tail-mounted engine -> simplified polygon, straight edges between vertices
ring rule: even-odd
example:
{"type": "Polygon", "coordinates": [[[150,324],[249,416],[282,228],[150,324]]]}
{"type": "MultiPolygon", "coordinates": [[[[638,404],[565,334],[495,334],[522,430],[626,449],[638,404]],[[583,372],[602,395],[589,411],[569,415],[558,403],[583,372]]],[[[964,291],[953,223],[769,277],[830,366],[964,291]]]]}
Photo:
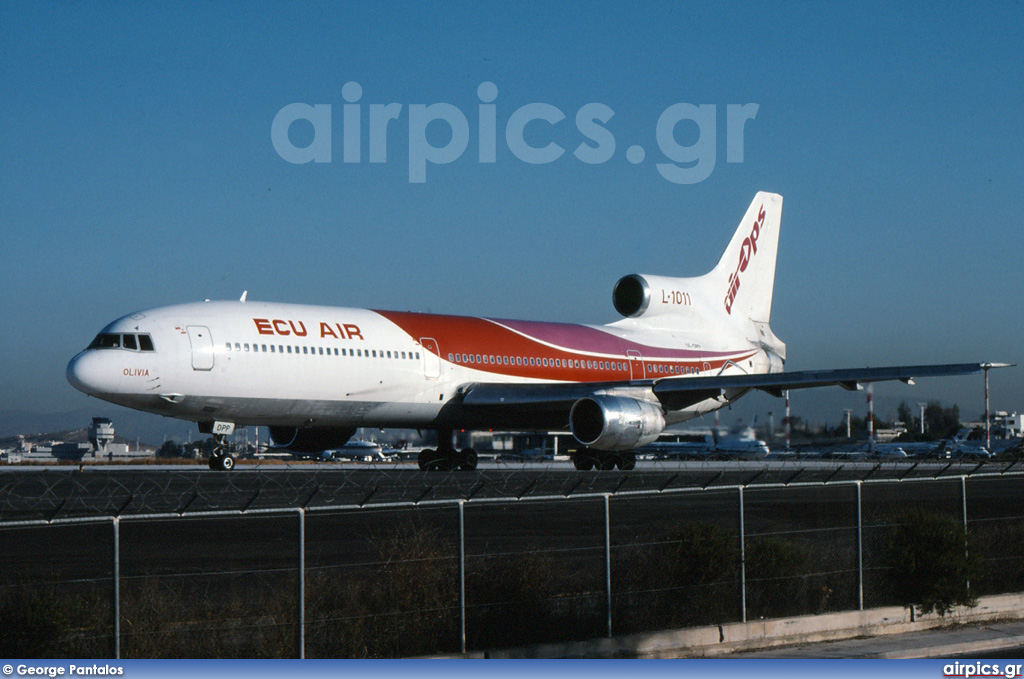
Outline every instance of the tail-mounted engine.
{"type": "Polygon", "coordinates": [[[629,450],[655,441],[666,425],[663,412],[658,404],[626,397],[600,395],[581,399],[574,404],[570,414],[570,424],[573,435],[582,444],[599,450],[616,451],[629,450]]]}
{"type": "Polygon", "coordinates": [[[642,318],[648,319],[666,313],[676,314],[692,309],[694,294],[700,286],[696,279],[688,278],[678,278],[650,275],[632,274],[619,279],[613,290],[613,303],[617,311],[625,317],[637,319],[642,318]]]}

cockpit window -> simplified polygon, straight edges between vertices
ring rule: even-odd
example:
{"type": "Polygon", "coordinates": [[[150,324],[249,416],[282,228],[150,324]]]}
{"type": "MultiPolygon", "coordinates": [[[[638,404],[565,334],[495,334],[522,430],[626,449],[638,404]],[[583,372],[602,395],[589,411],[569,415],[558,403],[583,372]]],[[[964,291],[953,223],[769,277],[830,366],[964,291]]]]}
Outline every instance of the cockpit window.
{"type": "Polygon", "coordinates": [[[100,333],[86,349],[123,349],[135,351],[154,351],[154,346],[150,335],[146,334],[120,334],[100,333]]]}
{"type": "Polygon", "coordinates": [[[118,334],[99,334],[88,347],[88,349],[109,349],[120,348],[121,344],[121,336],[118,334]]]}

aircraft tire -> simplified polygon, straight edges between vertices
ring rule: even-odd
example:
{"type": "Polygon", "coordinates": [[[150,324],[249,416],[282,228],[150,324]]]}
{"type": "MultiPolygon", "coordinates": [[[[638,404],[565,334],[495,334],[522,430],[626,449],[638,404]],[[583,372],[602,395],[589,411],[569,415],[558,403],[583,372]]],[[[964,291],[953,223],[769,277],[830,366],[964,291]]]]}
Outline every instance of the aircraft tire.
{"type": "Polygon", "coordinates": [[[636,464],[636,457],[635,453],[629,452],[625,452],[618,454],[618,466],[621,471],[629,471],[635,468],[636,464]]]}
{"type": "Polygon", "coordinates": [[[425,471],[432,468],[432,463],[436,458],[436,451],[428,448],[421,450],[418,456],[418,465],[420,469],[425,471]]]}
{"type": "Polygon", "coordinates": [[[458,460],[452,455],[446,455],[440,452],[428,467],[433,470],[449,472],[459,467],[458,466],[458,460]]]}
{"type": "Polygon", "coordinates": [[[476,469],[478,465],[478,456],[476,451],[471,448],[465,448],[460,455],[460,462],[457,468],[463,471],[472,471],[476,469]]]}
{"type": "Polygon", "coordinates": [[[229,471],[233,469],[235,465],[233,458],[229,455],[211,455],[208,462],[209,468],[215,471],[229,471]]]}
{"type": "Polygon", "coordinates": [[[612,453],[602,453],[598,459],[597,468],[603,471],[607,471],[614,470],[619,458],[618,454],[612,453]]]}
{"type": "Polygon", "coordinates": [[[576,470],[583,471],[589,471],[593,469],[595,464],[594,458],[588,452],[577,452],[572,457],[572,461],[576,470]]]}

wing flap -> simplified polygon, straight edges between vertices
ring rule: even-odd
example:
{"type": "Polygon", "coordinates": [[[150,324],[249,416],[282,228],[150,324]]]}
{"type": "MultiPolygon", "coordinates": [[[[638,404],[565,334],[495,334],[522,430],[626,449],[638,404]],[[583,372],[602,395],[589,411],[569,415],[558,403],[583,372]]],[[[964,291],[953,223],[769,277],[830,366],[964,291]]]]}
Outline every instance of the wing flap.
{"type": "Polygon", "coordinates": [[[986,367],[1004,367],[1004,364],[965,363],[961,364],[898,366],[870,368],[786,372],[766,374],[676,378],[668,378],[657,381],[653,388],[655,394],[659,396],[704,389],[759,389],[779,396],[784,390],[829,386],[839,386],[848,390],[859,390],[862,384],[885,381],[902,381],[910,384],[915,378],[977,374],[986,367]]]}

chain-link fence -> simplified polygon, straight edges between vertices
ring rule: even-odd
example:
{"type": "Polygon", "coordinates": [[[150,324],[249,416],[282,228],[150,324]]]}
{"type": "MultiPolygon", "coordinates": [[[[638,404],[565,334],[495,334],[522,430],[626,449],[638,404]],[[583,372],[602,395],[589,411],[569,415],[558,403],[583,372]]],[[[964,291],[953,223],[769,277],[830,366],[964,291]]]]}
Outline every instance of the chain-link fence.
{"type": "Polygon", "coordinates": [[[0,621],[0,655],[11,657],[393,657],[449,653],[906,603],[892,554],[893,537],[912,510],[949,518],[967,530],[969,552],[977,564],[968,587],[976,594],[1024,591],[1024,515],[1020,501],[1024,475],[1012,473],[943,478],[640,489],[521,497],[464,497],[341,509],[312,503],[308,507],[138,514],[103,518],[85,516],[0,522],[0,621]]]}

